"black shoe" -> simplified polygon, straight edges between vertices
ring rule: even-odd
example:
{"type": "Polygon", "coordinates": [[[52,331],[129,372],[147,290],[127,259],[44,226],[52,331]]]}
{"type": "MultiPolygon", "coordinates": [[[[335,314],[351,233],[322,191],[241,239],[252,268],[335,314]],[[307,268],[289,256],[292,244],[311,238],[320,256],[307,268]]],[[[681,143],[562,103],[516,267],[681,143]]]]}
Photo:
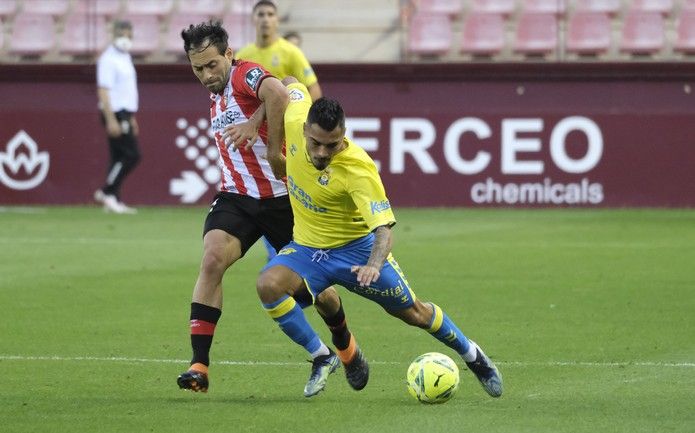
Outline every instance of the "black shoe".
{"type": "Polygon", "coordinates": [[[178,386],[182,389],[189,389],[194,392],[207,392],[209,385],[207,371],[202,371],[196,369],[194,368],[202,366],[207,370],[207,367],[201,364],[194,364],[188,371],[183,373],[178,376],[177,381],[178,386]]]}
{"type": "Polygon", "coordinates": [[[369,365],[360,348],[358,348],[352,360],[349,364],[344,364],[346,376],[346,378],[350,386],[355,390],[362,390],[367,385],[369,377],[369,365]]]}

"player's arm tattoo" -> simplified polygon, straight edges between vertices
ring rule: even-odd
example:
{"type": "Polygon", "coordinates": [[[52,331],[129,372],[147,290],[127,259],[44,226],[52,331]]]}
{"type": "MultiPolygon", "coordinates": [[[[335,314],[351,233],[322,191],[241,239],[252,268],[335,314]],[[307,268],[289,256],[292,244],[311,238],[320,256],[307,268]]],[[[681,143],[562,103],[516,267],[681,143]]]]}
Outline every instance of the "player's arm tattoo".
{"type": "Polygon", "coordinates": [[[381,269],[388,255],[391,251],[392,245],[392,235],[390,226],[384,225],[375,229],[375,238],[367,265],[377,269],[381,269]]]}

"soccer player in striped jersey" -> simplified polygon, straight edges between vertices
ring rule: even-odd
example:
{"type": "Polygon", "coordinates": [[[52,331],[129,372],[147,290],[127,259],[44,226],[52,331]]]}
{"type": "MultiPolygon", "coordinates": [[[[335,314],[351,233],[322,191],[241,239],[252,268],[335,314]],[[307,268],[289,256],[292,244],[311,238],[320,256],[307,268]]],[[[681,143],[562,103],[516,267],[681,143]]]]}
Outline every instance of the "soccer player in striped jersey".
{"type": "MultiPolygon", "coordinates": [[[[216,325],[221,315],[222,303],[222,278],[227,269],[235,262],[264,234],[277,250],[291,241],[293,221],[286,185],[281,179],[284,174],[284,156],[282,152],[284,111],[288,101],[288,91],[282,83],[257,64],[234,60],[226,32],[217,21],[188,26],[182,33],[184,47],[195,75],[210,92],[210,110],[211,126],[219,152],[222,175],[221,191],[216,195],[204,224],[204,251],[199,274],[193,291],[190,320],[193,356],[189,370],[178,376],[177,383],[181,388],[205,392],[208,388],[209,353],[216,325]],[[229,143],[226,137],[233,137],[235,141],[229,143]]],[[[347,327],[341,301],[332,288],[325,296],[316,297],[316,308],[332,332],[332,340],[340,355],[356,348],[356,342],[347,327]]],[[[322,381],[311,380],[304,392],[307,396],[316,395],[325,385],[327,376],[337,368],[340,362],[338,356],[318,338],[310,347],[314,370],[320,371],[322,381]]],[[[309,292],[295,294],[298,305],[307,306],[314,302],[309,292]]],[[[365,361],[359,379],[366,383],[368,370],[365,361]]],[[[353,387],[364,386],[358,381],[350,383],[353,387]]]]}
{"type": "Polygon", "coordinates": [[[374,162],[364,150],[345,137],[345,115],[338,101],[322,98],[312,103],[306,87],[300,83],[289,84],[290,101],[285,113],[285,128],[287,152],[286,167],[290,198],[295,220],[293,241],[282,249],[264,268],[256,284],[265,308],[291,339],[309,350],[308,342],[318,338],[293,298],[295,292],[309,290],[315,298],[333,284],[338,284],[359,295],[379,304],[390,314],[413,326],[426,330],[435,338],[458,353],[490,396],[499,397],[503,392],[502,379],[496,367],[475,342],[468,339],[440,307],[430,302],[424,302],[416,297],[398,264],[391,253],[392,239],[391,231],[396,221],[374,162]]]}

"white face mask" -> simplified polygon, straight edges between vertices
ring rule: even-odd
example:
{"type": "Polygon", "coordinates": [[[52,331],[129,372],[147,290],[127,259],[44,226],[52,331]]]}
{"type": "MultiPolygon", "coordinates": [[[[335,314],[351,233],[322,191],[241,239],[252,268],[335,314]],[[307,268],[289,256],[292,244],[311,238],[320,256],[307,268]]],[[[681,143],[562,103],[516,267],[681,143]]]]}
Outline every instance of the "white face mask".
{"type": "Polygon", "coordinates": [[[132,47],[132,41],[129,37],[122,36],[117,38],[114,41],[114,46],[121,51],[125,52],[129,52],[132,47]]]}

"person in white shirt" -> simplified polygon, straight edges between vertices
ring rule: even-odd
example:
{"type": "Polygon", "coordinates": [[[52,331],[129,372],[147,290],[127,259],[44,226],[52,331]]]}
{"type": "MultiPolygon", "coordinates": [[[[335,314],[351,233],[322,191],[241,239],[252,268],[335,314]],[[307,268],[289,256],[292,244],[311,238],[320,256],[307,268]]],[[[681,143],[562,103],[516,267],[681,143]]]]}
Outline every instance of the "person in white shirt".
{"type": "Polygon", "coordinates": [[[127,206],[121,201],[120,192],[123,181],[130,174],[141,158],[138,142],[139,128],[135,115],[138,109],[138,96],[136,72],[129,51],[132,46],[133,28],[129,21],[115,21],[113,28],[113,41],[99,57],[97,65],[97,81],[99,105],[108,140],[110,153],[110,162],[104,185],[94,193],[94,199],[103,205],[105,211],[123,214],[137,212],[132,208],[127,206]]]}

